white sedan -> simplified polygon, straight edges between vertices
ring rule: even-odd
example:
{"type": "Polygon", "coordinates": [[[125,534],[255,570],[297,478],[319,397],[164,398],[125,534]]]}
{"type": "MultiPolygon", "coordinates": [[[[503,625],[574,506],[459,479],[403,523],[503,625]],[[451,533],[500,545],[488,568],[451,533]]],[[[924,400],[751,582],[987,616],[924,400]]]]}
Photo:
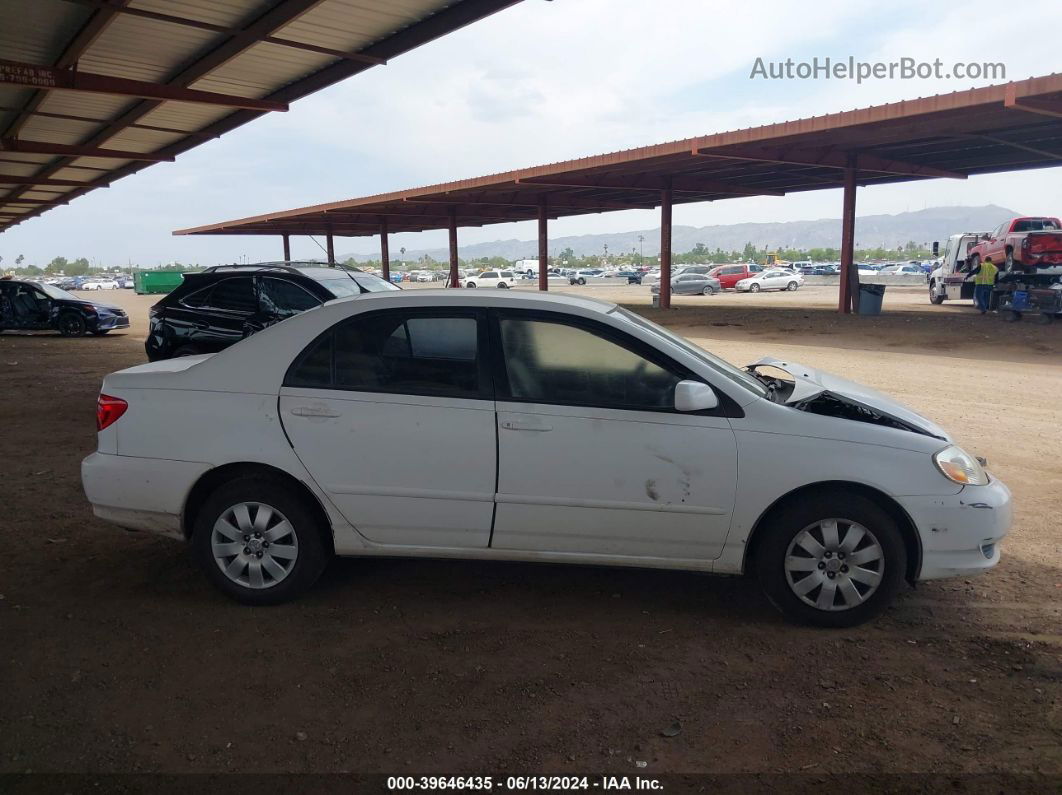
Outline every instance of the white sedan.
{"type": "Polygon", "coordinates": [[[515,273],[511,271],[485,271],[474,276],[466,277],[464,281],[465,287],[469,288],[486,287],[511,288],[516,286],[516,280],[515,273]]]}
{"type": "Polygon", "coordinates": [[[794,291],[804,284],[804,275],[785,269],[774,269],[759,273],[754,276],[738,281],[735,285],[736,291],[749,292],[758,292],[762,290],[785,290],[794,291]]]}
{"type": "Polygon", "coordinates": [[[326,303],[259,332],[219,353],[144,364],[106,376],[98,404],[98,450],[82,462],[83,486],[97,516],[116,524],[188,540],[212,583],[239,601],[260,605],[289,599],[310,588],[332,555],[441,557],[616,565],[757,575],[771,601],[790,619],[826,626],[851,626],[882,612],[905,582],[974,574],[996,565],[1011,519],[1010,492],[935,424],[874,390],[794,363],[766,358],[742,371],[667,330],[613,304],[571,296],[432,289],[371,294],[326,303]]]}

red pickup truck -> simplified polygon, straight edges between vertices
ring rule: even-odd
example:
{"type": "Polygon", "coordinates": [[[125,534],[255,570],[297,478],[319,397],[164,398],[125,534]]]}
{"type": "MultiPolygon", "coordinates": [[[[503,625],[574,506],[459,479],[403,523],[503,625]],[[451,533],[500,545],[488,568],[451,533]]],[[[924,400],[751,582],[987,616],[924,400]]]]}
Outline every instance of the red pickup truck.
{"type": "Polygon", "coordinates": [[[1023,270],[1062,265],[1062,222],[1056,217],[1018,217],[1003,223],[992,232],[982,236],[978,242],[970,246],[967,253],[969,266],[972,270],[983,260],[989,257],[1003,271],[1023,270]]]}

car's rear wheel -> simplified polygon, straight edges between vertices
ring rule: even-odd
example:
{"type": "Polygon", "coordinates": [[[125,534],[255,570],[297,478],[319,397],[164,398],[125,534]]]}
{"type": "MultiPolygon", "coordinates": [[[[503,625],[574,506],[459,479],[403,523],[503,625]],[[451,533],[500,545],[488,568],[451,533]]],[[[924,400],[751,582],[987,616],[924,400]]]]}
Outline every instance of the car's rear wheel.
{"type": "Polygon", "coordinates": [[[847,627],[862,623],[876,616],[886,609],[902,586],[907,563],[906,549],[898,525],[879,505],[862,495],[836,490],[811,497],[776,513],[762,530],[766,534],[758,546],[755,563],[760,582],[769,599],[791,621],[825,627],[847,627]]]}
{"type": "Polygon", "coordinates": [[[706,296],[714,295],[716,289],[709,285],[707,285],[702,289],[702,294],[706,296]]]}
{"type": "Polygon", "coordinates": [[[787,286],[787,290],[792,291],[797,290],[799,285],[796,281],[790,281],[787,286]]]}
{"type": "Polygon", "coordinates": [[[313,513],[295,491],[282,480],[249,476],[230,481],[217,489],[198,511],[192,538],[193,550],[208,577],[214,585],[236,601],[253,605],[277,604],[295,598],[313,585],[326,565],[330,554],[313,513]]]}
{"type": "Polygon", "coordinates": [[[61,335],[67,337],[80,337],[85,335],[87,331],[87,325],[84,318],[78,313],[69,311],[63,313],[58,319],[57,326],[61,335]]]}
{"type": "Polygon", "coordinates": [[[103,336],[107,334],[111,329],[98,329],[91,332],[94,336],[103,336]]]}
{"type": "Polygon", "coordinates": [[[580,277],[576,282],[580,285],[586,285],[586,279],[582,277],[580,277]]]}
{"type": "Polygon", "coordinates": [[[749,286],[749,291],[752,292],[759,292],[761,288],[759,284],[758,283],[754,283],[749,286]]]}
{"type": "Polygon", "coordinates": [[[497,286],[501,289],[508,289],[509,285],[504,282],[500,282],[497,286]]]}
{"type": "Polygon", "coordinates": [[[171,358],[200,355],[204,352],[194,345],[183,345],[176,348],[173,353],[171,358]]]}

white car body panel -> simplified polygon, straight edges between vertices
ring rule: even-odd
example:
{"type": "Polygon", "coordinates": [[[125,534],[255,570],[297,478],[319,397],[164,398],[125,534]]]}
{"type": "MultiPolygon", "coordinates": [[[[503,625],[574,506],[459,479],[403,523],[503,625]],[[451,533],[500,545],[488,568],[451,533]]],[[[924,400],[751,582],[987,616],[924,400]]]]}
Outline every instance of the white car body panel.
{"type": "Polygon", "coordinates": [[[921,433],[815,414],[772,402],[736,384],[682,344],[613,312],[614,306],[590,298],[505,291],[425,290],[371,294],[329,302],[266,329],[217,354],[146,364],[108,375],[102,391],[130,403],[123,417],[99,434],[99,449],[82,464],[86,494],[100,516],[128,527],[179,535],[186,499],[200,474],[222,465],[247,462],[275,467],[305,484],[328,514],[337,554],[431,556],[563,561],[742,572],[749,533],[772,502],[802,486],[832,481],[863,484],[891,497],[915,524],[923,553],[922,578],[977,571],[993,565],[1011,519],[1009,491],[1000,482],[963,487],[942,477],[930,457],[948,444],[944,431],[878,392],[840,378],[775,359],[761,361],[790,370],[806,396],[813,386],[853,397],[925,430],[921,433]],[[618,329],[666,354],[742,407],[741,418],[287,388],[281,386],[288,366],[313,339],[339,321],[365,310],[459,306],[543,309],[592,320],[618,329]],[[293,407],[334,408],[341,403],[340,417],[289,416],[293,407]],[[504,426],[548,424],[550,431],[504,426]],[[494,461],[495,433],[500,456],[494,461]]]}

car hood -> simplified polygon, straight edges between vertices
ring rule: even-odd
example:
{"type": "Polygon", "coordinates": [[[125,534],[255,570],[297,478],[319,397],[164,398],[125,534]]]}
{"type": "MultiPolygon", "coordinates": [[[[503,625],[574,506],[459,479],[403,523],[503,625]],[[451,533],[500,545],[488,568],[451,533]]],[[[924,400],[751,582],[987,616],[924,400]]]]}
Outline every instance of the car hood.
{"type": "Polygon", "coordinates": [[[797,363],[767,356],[747,366],[751,371],[761,367],[772,367],[782,370],[794,379],[794,389],[784,402],[788,405],[801,404],[825,394],[870,410],[909,428],[913,431],[951,442],[951,438],[945,430],[928,419],[879,391],[836,375],[797,363]]]}

